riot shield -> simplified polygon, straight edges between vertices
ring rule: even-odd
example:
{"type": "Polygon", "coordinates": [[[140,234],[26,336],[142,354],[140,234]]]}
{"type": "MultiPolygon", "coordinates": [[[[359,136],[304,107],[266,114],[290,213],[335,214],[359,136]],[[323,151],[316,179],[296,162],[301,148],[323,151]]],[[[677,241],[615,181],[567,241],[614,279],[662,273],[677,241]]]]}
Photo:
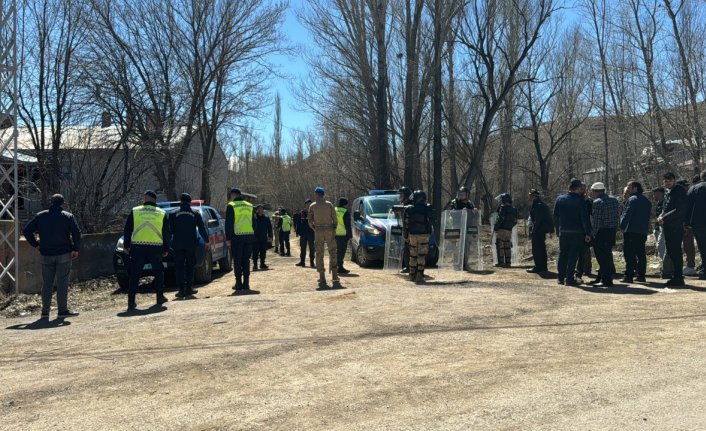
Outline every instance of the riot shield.
{"type": "Polygon", "coordinates": [[[385,240],[384,270],[399,272],[403,266],[403,259],[405,243],[403,235],[403,228],[402,224],[401,213],[397,211],[392,211],[388,216],[387,230],[385,240]]]}
{"type": "Polygon", "coordinates": [[[464,265],[464,269],[470,270],[483,271],[483,252],[481,236],[482,219],[482,215],[480,211],[475,214],[471,211],[463,210],[467,212],[467,225],[465,242],[464,265]]]}
{"type": "Polygon", "coordinates": [[[439,246],[439,256],[438,267],[444,269],[462,270],[464,261],[464,250],[466,242],[467,211],[463,210],[447,210],[442,212],[441,225],[441,232],[439,246]]]}
{"type": "MultiPolygon", "coordinates": [[[[511,238],[512,243],[511,258],[511,262],[514,267],[519,264],[521,260],[521,250],[519,249],[518,230],[517,225],[512,229],[511,238]]],[[[496,243],[497,237],[496,239],[495,225],[498,216],[497,213],[492,213],[490,217],[491,232],[492,232],[491,246],[493,259],[493,264],[496,265],[498,264],[498,257],[496,243]]]]}

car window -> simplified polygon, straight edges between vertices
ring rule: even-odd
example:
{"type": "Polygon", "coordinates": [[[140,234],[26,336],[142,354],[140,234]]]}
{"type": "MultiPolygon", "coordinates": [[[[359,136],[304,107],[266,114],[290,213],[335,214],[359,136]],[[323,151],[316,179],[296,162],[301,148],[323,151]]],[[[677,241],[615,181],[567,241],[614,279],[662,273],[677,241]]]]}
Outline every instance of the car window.
{"type": "Polygon", "coordinates": [[[215,210],[211,208],[208,208],[208,212],[210,213],[209,218],[209,220],[218,220],[219,218],[215,210]]]}
{"type": "Polygon", "coordinates": [[[399,203],[399,200],[397,196],[383,196],[366,199],[365,203],[366,205],[367,215],[374,218],[387,218],[390,211],[393,205],[399,203]]]}

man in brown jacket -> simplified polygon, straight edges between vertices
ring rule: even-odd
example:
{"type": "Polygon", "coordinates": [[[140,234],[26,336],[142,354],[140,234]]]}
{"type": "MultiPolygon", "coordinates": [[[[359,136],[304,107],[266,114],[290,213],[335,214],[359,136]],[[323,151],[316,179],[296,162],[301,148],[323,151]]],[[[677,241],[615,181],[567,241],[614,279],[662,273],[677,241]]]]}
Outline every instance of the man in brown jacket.
{"type": "Polygon", "coordinates": [[[315,199],[309,208],[308,219],[308,223],[315,233],[315,246],[316,266],[319,273],[319,282],[320,288],[326,288],[326,283],[324,261],[324,244],[328,245],[329,261],[329,269],[332,274],[332,280],[335,285],[339,282],[337,270],[337,247],[335,239],[335,233],[338,222],[337,216],[334,205],[331,202],[324,200],[324,189],[318,186],[315,190],[315,199]]]}

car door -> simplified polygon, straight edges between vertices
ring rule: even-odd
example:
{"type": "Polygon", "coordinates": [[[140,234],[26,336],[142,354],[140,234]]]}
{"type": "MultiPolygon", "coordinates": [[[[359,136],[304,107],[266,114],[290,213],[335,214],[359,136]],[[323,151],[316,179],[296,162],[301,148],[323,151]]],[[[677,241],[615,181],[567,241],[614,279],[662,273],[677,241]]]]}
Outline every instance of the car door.
{"type": "MultiPolygon", "coordinates": [[[[351,221],[352,231],[352,242],[355,248],[360,244],[361,236],[363,229],[363,223],[353,217],[351,221]]],[[[352,208],[354,213],[358,212],[363,218],[363,199],[359,198],[354,201],[352,208]]]]}
{"type": "Polygon", "coordinates": [[[209,240],[210,250],[212,254],[213,260],[217,260],[223,257],[225,249],[224,248],[224,228],[223,223],[221,223],[219,214],[211,208],[207,207],[202,207],[201,209],[209,240]]]}

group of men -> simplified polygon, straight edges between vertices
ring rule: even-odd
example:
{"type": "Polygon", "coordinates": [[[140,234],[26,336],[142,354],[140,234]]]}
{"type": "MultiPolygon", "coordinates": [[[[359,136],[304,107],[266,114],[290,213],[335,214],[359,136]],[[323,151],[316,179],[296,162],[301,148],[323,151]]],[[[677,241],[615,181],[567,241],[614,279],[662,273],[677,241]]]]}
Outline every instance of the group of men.
{"type": "MultiPolygon", "coordinates": [[[[552,214],[537,189],[529,191],[532,204],[530,212],[531,235],[534,266],[527,272],[538,273],[547,272],[546,235],[555,232],[559,235],[558,283],[575,286],[583,282],[579,276],[590,273],[585,260],[590,260],[590,247],[594,251],[599,267],[596,278],[590,283],[597,286],[612,287],[616,273],[613,253],[618,229],[623,231],[623,252],[626,268],[621,283],[645,282],[647,263],[645,246],[649,231],[652,214],[652,202],[645,196],[642,184],[636,181],[630,181],[625,188],[622,209],[617,199],[608,195],[604,183],[596,182],[590,188],[592,200],[586,197],[586,186],[579,179],[572,179],[567,193],[557,198],[552,214]]],[[[687,192],[685,181],[677,181],[676,175],[670,172],[663,176],[663,187],[653,189],[656,201],[656,225],[654,231],[662,263],[662,277],[666,279],[665,287],[680,287],[685,285],[683,266],[683,253],[682,244],[696,240],[703,263],[706,249],[706,170],[695,178],[687,192]]],[[[689,262],[693,271],[688,275],[698,275],[700,279],[706,279],[703,267],[697,273],[693,256],[689,262]]]]}

